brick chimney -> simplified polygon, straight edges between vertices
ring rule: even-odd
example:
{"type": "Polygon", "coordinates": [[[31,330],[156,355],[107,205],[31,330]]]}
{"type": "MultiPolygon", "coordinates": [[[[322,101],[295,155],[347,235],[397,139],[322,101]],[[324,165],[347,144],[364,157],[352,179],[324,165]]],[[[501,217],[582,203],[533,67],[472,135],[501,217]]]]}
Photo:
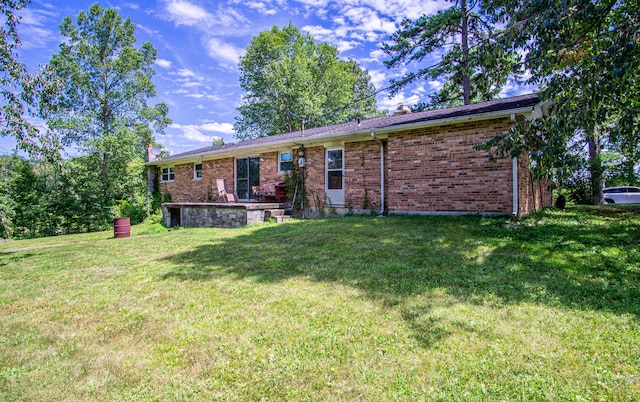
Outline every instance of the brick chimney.
{"type": "Polygon", "coordinates": [[[411,113],[411,109],[406,105],[400,105],[394,113],[394,117],[396,115],[402,115],[409,114],[411,113]]]}
{"type": "Polygon", "coordinates": [[[156,156],[152,151],[153,145],[149,143],[146,149],[146,162],[153,162],[156,160],[156,156]]]}

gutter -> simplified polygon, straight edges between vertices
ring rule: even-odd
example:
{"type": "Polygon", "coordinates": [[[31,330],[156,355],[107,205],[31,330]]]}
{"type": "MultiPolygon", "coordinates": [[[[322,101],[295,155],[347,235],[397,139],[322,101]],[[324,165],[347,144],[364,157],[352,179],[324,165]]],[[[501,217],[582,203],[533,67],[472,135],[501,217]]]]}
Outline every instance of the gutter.
{"type": "Polygon", "coordinates": [[[512,160],[512,164],[513,186],[513,210],[512,215],[517,217],[519,208],[518,203],[519,199],[518,194],[518,160],[514,157],[512,160]]]}
{"type": "MultiPolygon", "coordinates": [[[[517,216],[519,211],[519,207],[518,203],[519,201],[518,188],[518,161],[515,156],[512,160],[512,182],[513,202],[512,200],[513,208],[512,215],[517,216]]],[[[516,123],[516,115],[512,113],[510,118],[512,122],[516,123]]]]}

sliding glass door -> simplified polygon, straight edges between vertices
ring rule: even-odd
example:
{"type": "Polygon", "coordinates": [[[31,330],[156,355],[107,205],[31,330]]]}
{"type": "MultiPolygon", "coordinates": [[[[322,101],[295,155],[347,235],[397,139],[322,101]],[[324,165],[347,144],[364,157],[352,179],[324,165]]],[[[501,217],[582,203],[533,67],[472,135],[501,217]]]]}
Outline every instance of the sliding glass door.
{"type": "Polygon", "coordinates": [[[260,165],[259,157],[250,157],[248,158],[237,158],[236,161],[236,187],[235,185],[236,192],[240,200],[249,200],[251,197],[251,186],[258,186],[260,181],[259,177],[260,165]]]}

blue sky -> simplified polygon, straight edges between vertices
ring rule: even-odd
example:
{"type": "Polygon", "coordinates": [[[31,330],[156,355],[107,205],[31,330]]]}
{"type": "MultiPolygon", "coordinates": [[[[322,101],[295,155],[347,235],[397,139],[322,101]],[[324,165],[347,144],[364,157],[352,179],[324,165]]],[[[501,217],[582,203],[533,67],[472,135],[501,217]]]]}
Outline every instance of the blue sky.
{"type": "MultiPolygon", "coordinates": [[[[149,0],[145,1],[104,1],[99,3],[104,7],[117,8],[121,16],[130,18],[137,28],[136,33],[138,41],[150,41],[158,51],[155,80],[157,96],[151,103],[163,101],[169,105],[169,116],[174,122],[158,140],[173,154],[209,145],[215,137],[222,137],[227,144],[233,142],[233,123],[243,94],[239,85],[237,63],[253,36],[276,25],[282,26],[291,22],[305,32],[309,33],[318,41],[328,42],[339,49],[341,57],[355,59],[368,70],[377,89],[387,87],[391,78],[402,76],[407,70],[388,70],[383,64],[386,55],[380,50],[381,43],[388,40],[404,18],[416,19],[423,14],[432,14],[452,4],[443,0],[344,0],[340,1],[318,0],[237,0],[217,1],[195,0],[149,0]]],[[[95,1],[69,0],[33,0],[21,13],[22,19],[18,28],[23,44],[19,51],[19,59],[33,68],[48,62],[62,40],[58,27],[65,16],[76,17],[79,11],[88,9],[95,1]]],[[[443,84],[438,81],[422,81],[391,99],[383,92],[378,97],[378,107],[391,110],[402,104],[413,104],[425,99],[443,84]]],[[[513,82],[503,90],[502,96],[512,96],[532,91],[513,82]]],[[[10,153],[14,145],[11,138],[0,138],[0,153],[10,153]]]]}

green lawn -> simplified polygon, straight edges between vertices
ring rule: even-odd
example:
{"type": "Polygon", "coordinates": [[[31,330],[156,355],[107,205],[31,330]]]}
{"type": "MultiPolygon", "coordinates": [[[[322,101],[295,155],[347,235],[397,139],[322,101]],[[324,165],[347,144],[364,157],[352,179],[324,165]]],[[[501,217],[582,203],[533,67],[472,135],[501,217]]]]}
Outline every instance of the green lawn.
{"type": "Polygon", "coordinates": [[[133,227],[131,238],[117,239],[109,232],[0,243],[0,400],[379,400],[640,400],[640,207],[605,206],[598,208],[571,208],[566,211],[548,210],[519,222],[481,217],[345,217],[259,225],[242,229],[184,229],[167,231],[150,224],[133,227]]]}

